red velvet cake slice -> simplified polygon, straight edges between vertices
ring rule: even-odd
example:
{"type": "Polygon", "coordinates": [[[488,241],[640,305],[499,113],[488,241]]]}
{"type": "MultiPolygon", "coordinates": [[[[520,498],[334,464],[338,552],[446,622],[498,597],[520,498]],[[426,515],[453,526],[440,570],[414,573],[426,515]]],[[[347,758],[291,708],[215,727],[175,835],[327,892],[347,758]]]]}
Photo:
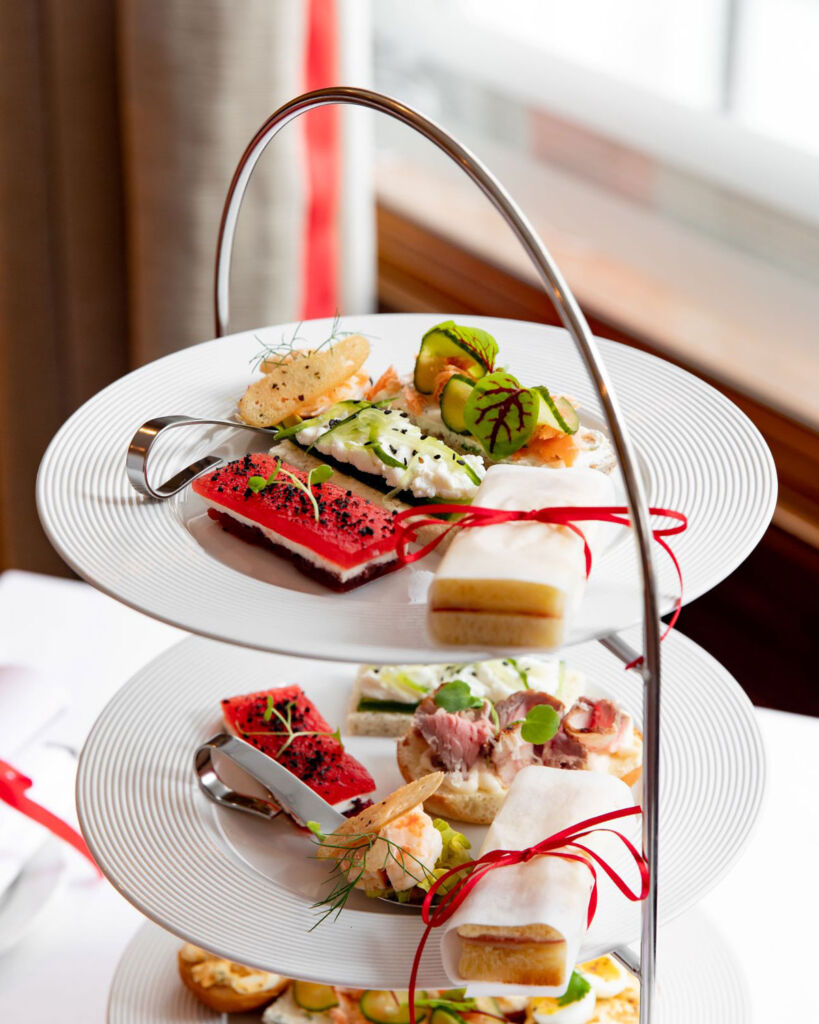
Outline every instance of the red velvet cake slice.
{"type": "Polygon", "coordinates": [[[230,730],[287,768],[331,804],[370,793],[375,789],[375,782],[365,767],[344,749],[330,725],[297,684],[221,700],[224,721],[230,730]]]}
{"type": "Polygon", "coordinates": [[[292,561],[300,571],[339,591],[350,589],[397,568],[399,564],[395,548],[394,515],[360,496],[331,482],[311,485],[316,507],[304,489],[295,485],[290,477],[295,477],[306,487],[307,474],[269,455],[253,453],[194,480],[193,488],[208,504],[208,514],[227,531],[249,542],[259,544],[292,561]],[[260,486],[275,473],[273,483],[260,486]]]}

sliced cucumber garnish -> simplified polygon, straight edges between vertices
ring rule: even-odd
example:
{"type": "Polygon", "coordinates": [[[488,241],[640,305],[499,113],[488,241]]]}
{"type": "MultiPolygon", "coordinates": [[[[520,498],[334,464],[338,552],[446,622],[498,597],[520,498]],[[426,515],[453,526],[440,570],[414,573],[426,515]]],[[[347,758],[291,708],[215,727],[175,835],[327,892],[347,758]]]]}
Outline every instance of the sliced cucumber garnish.
{"type": "Polygon", "coordinates": [[[541,399],[538,415],[538,425],[546,425],[565,434],[573,434],[579,429],[579,418],[577,412],[568,400],[562,397],[553,398],[545,386],[536,386],[533,390],[537,392],[541,399]]]}
{"type": "Polygon", "coordinates": [[[429,1024],[465,1024],[465,1020],[457,1012],[441,1007],[433,1009],[429,1024]]]}
{"type": "Polygon", "coordinates": [[[406,467],[404,463],[389,454],[377,443],[372,443],[370,446],[375,455],[386,465],[391,467],[405,469],[406,467]]]}
{"type": "Polygon", "coordinates": [[[423,336],[414,371],[414,387],[422,394],[431,394],[434,389],[435,379],[447,360],[455,360],[468,376],[478,379],[492,369],[497,352],[497,345],[493,337],[481,329],[456,325],[453,321],[446,321],[432,328],[423,336]]]}
{"type": "Polygon", "coordinates": [[[361,698],[357,706],[357,711],[362,712],[368,711],[386,713],[399,713],[408,715],[412,715],[417,707],[417,703],[412,704],[396,701],[381,700],[366,698],[361,698]]]}
{"type": "MultiPolygon", "coordinates": [[[[362,996],[360,1002],[360,1010],[364,1017],[375,1024],[410,1024],[408,997],[407,992],[400,992],[368,990],[362,996]]],[[[426,1008],[416,1005],[415,1012],[415,1020],[416,1024],[426,1016],[426,1008]]]]}
{"type": "Polygon", "coordinates": [[[442,419],[444,423],[449,429],[458,434],[469,435],[470,433],[464,419],[463,411],[468,397],[474,387],[474,380],[469,376],[462,374],[455,374],[447,382],[441,394],[440,404],[442,419]]]}
{"type": "Polygon", "coordinates": [[[330,986],[295,980],[292,986],[292,992],[294,1000],[298,1006],[310,1012],[316,1013],[328,1010],[340,1005],[334,989],[330,986]]]}

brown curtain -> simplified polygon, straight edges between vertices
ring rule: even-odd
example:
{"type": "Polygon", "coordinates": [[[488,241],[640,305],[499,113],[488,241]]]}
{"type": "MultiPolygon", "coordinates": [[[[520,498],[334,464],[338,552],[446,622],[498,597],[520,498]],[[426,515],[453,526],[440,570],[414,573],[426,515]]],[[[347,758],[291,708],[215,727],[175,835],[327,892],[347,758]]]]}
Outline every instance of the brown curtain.
{"type": "MultiPolygon", "coordinates": [[[[34,484],[40,455],[60,424],[85,399],[130,368],[172,350],[213,336],[212,277],[218,218],[233,168],[249,138],[270,111],[301,88],[306,4],[300,0],[18,0],[0,5],[0,346],[0,565],[49,572],[66,571],[40,530],[34,507],[34,484]]],[[[240,221],[232,277],[232,329],[295,318],[300,304],[302,190],[300,133],[290,127],[275,141],[255,174],[240,221]]]]}

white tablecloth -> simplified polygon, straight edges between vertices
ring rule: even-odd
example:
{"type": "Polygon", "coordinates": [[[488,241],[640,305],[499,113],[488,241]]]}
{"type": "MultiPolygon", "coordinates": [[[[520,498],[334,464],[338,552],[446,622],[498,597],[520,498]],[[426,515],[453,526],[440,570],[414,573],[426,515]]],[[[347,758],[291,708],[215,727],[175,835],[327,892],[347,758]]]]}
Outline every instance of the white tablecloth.
{"type": "MultiPolygon", "coordinates": [[[[761,709],[757,713],[767,748],[769,776],[768,791],[760,821],[744,856],[700,905],[725,936],[745,971],[756,1023],[806,1021],[815,999],[806,990],[817,948],[815,922],[819,916],[819,887],[815,884],[814,867],[819,844],[819,815],[816,808],[819,789],[819,720],[761,709]]],[[[0,662],[29,665],[49,673],[71,690],[71,707],[51,730],[54,739],[78,749],[99,711],[122,683],[150,659],[185,635],[132,611],[82,584],[12,571],[0,577],[0,662]]],[[[121,952],[143,918],[106,882],[97,880],[82,860],[70,852],[66,883],[24,939],[0,959],[0,1022],[8,1024],[96,1024],[104,1021],[108,986],[121,952]]],[[[692,743],[696,743],[696,709],[692,709],[692,743]]]]}

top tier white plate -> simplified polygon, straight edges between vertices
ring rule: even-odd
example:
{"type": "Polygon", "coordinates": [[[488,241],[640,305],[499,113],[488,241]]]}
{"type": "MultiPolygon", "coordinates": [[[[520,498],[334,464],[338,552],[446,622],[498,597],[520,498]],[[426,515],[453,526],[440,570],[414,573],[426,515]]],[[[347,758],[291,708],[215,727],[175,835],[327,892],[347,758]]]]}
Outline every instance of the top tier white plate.
{"type": "MultiPolygon", "coordinates": [[[[56,434],[41,464],[37,489],[39,514],[52,543],[71,567],[96,586],[137,609],[194,633],[265,650],[345,660],[386,661],[451,660],[456,649],[432,646],[425,631],[425,596],[437,555],[339,597],[300,575],[289,563],[223,533],[205,514],[201,500],[189,492],[161,504],[141,497],[130,488],[124,469],[126,448],[137,427],[153,416],[179,414],[229,419],[248,383],[256,377],[250,365],[262,339],[276,341],[292,335],[295,325],[284,325],[219,339],[174,353],[121,378],[81,407],[56,434]]],[[[670,363],[611,341],[598,341],[635,444],[651,504],[677,509],[689,515],[688,532],[671,539],[685,578],[684,601],[692,601],[729,575],[756,545],[772,517],[776,494],[776,473],[765,441],[743,413],[715,389],[670,363]]],[[[458,317],[490,331],[499,341],[502,362],[527,383],[541,382],[580,401],[582,421],[603,427],[599,403],[570,337],[564,330],[525,322],[479,317],[458,317]]],[[[618,631],[640,621],[642,600],[633,540],[626,530],[595,564],[583,604],[567,640],[573,644],[618,631]]],[[[403,372],[410,369],[424,331],[450,314],[393,314],[344,318],[342,328],[369,334],[372,350],[367,369],[375,377],[392,362],[403,372]]],[[[159,481],[211,450],[229,458],[265,447],[265,438],[244,430],[184,428],[161,440],[153,457],[152,478],[159,481]]],[[[671,611],[677,590],[676,577],[664,553],[656,553],[662,613],[671,611]]],[[[331,320],[306,323],[299,333],[314,345],[328,337],[331,320]]],[[[491,652],[458,648],[458,659],[479,658],[491,652]]],[[[624,500],[623,482],[615,472],[619,496],[624,500]]]]}

